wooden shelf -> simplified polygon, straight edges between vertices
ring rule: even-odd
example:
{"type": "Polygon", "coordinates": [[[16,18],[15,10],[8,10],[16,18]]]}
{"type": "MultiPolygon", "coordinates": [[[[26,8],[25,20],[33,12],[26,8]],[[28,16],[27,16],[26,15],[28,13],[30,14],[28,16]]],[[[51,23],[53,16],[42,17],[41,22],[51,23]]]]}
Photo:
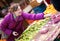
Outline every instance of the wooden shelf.
{"type": "Polygon", "coordinates": [[[28,5],[27,7],[23,9],[24,12],[28,12],[32,10],[32,9],[31,5],[28,5]]]}

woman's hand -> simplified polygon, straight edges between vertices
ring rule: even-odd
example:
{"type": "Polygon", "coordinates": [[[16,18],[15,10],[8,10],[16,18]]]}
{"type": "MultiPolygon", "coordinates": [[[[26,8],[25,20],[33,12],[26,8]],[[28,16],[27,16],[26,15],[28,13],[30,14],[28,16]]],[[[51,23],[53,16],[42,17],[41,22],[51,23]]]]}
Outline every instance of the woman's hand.
{"type": "Polygon", "coordinates": [[[14,31],[12,34],[15,36],[16,36],[20,35],[18,33],[14,31]]]}
{"type": "Polygon", "coordinates": [[[48,14],[44,15],[45,19],[47,17],[51,17],[52,14],[48,14]]]}

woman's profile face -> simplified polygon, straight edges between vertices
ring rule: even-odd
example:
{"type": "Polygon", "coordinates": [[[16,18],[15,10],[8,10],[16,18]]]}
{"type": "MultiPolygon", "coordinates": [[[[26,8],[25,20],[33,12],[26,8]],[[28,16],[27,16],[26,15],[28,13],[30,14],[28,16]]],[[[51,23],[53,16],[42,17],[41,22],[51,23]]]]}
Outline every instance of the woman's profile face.
{"type": "Polygon", "coordinates": [[[16,11],[14,11],[15,16],[16,15],[17,16],[21,15],[22,10],[21,9],[19,5],[16,11]]]}

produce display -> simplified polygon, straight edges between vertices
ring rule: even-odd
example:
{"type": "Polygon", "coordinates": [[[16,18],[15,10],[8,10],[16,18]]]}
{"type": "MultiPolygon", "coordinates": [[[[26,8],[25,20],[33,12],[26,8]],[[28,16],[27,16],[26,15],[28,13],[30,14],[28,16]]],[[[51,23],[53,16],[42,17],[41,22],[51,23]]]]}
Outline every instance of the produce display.
{"type": "Polygon", "coordinates": [[[38,32],[42,27],[43,26],[51,19],[49,18],[47,18],[43,20],[39,20],[38,22],[34,21],[36,22],[34,23],[27,28],[22,34],[21,36],[14,40],[17,41],[30,41],[33,37],[34,36],[35,36],[37,32],[38,34],[38,32]]]}
{"type": "Polygon", "coordinates": [[[56,38],[60,31],[59,27],[60,27],[59,24],[60,26],[60,23],[55,24],[53,23],[51,22],[53,21],[49,21],[46,25],[44,25],[40,31],[30,40],[33,41],[52,41],[56,38]]]}
{"type": "Polygon", "coordinates": [[[51,3],[48,7],[47,5],[46,11],[45,9],[44,14],[48,14],[51,13],[52,14],[56,14],[57,12],[51,3]]]}
{"type": "Polygon", "coordinates": [[[40,34],[44,34],[48,32],[50,30],[48,28],[44,28],[39,31],[40,34]]]}

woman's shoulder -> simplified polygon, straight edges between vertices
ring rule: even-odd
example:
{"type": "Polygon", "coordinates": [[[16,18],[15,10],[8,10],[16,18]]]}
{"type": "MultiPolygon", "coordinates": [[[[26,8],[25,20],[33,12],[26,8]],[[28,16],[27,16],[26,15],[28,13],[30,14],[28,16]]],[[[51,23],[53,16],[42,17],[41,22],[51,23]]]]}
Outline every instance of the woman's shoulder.
{"type": "Polygon", "coordinates": [[[8,12],[6,16],[9,16],[7,17],[14,15],[12,13],[8,12]]]}
{"type": "Polygon", "coordinates": [[[7,16],[6,14],[4,18],[6,19],[10,19],[10,18],[12,14],[11,13],[7,13],[7,16]]]}

